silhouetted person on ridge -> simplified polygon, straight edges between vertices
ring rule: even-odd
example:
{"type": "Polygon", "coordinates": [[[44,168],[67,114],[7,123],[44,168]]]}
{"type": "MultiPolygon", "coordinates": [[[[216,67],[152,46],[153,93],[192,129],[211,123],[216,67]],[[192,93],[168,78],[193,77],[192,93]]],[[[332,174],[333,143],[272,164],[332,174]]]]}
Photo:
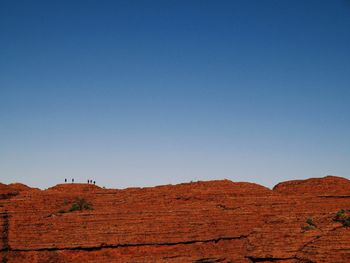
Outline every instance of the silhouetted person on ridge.
{"type": "Polygon", "coordinates": [[[74,183],[74,178],[72,178],[72,183],[74,183]]]}
{"type": "Polygon", "coordinates": [[[95,185],[95,181],[93,181],[94,186],[95,185]]]}
{"type": "Polygon", "coordinates": [[[90,183],[90,180],[87,180],[88,184],[90,183]]]}
{"type": "Polygon", "coordinates": [[[67,183],[67,179],[65,177],[65,183],[67,183]]]}

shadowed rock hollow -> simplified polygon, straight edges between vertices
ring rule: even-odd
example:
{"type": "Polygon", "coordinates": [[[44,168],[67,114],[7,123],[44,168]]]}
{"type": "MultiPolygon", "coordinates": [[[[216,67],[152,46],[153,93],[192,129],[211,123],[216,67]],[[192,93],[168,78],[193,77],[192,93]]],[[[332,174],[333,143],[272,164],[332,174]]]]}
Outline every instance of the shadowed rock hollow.
{"type": "Polygon", "coordinates": [[[81,184],[63,184],[44,190],[33,189],[20,184],[0,185],[0,259],[4,262],[192,262],[200,263],[217,262],[281,262],[285,263],[300,262],[339,262],[343,263],[350,262],[350,230],[347,226],[346,218],[350,207],[350,181],[342,177],[326,176],[328,177],[284,182],[276,185],[273,190],[251,183],[237,183],[226,180],[191,183],[144,188],[132,188],[123,190],[103,189],[93,185],[81,184]],[[341,209],[345,210],[339,215],[341,209]]]}

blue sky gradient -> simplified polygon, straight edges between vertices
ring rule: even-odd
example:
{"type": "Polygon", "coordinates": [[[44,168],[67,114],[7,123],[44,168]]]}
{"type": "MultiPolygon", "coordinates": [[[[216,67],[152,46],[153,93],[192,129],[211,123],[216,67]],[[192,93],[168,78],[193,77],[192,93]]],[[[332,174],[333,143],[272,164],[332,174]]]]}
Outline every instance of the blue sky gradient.
{"type": "Polygon", "coordinates": [[[96,180],[99,185],[109,187],[148,186],[199,180],[224,179],[255,182],[270,187],[281,181],[334,174],[350,178],[350,1],[278,0],[199,1],[0,1],[0,181],[8,183],[17,181],[44,188],[74,177],[76,181],[96,180]]]}

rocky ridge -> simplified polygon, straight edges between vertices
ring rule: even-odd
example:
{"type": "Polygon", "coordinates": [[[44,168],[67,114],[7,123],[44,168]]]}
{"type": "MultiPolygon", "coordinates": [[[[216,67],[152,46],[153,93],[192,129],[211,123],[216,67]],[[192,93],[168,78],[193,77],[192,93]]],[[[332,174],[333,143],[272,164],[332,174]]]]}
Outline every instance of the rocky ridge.
{"type": "Polygon", "coordinates": [[[169,185],[145,188],[113,189],[104,189],[94,185],[82,184],[61,184],[45,190],[33,189],[20,184],[0,185],[0,259],[4,262],[178,262],[208,263],[213,262],[280,262],[287,263],[298,262],[311,263],[315,262],[342,263],[350,262],[350,230],[346,221],[348,215],[350,219],[350,181],[342,177],[328,176],[323,178],[289,181],[278,184],[272,190],[254,183],[240,183],[223,180],[169,185]]]}

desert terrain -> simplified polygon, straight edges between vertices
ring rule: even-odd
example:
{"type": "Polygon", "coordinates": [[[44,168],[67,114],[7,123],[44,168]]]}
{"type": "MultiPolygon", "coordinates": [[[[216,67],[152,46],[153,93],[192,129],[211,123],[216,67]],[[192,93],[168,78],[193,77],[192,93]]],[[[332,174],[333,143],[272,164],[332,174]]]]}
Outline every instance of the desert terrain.
{"type": "Polygon", "coordinates": [[[341,177],[327,176],[328,177],[283,182],[276,185],[272,190],[254,183],[234,182],[228,180],[204,181],[144,188],[106,189],[90,184],[60,184],[45,190],[28,187],[22,184],[0,184],[0,256],[1,262],[134,262],[188,262],[199,263],[222,262],[242,263],[257,262],[275,262],[286,263],[301,262],[316,263],[320,262],[337,263],[350,262],[350,191],[350,180],[341,177]]]}

